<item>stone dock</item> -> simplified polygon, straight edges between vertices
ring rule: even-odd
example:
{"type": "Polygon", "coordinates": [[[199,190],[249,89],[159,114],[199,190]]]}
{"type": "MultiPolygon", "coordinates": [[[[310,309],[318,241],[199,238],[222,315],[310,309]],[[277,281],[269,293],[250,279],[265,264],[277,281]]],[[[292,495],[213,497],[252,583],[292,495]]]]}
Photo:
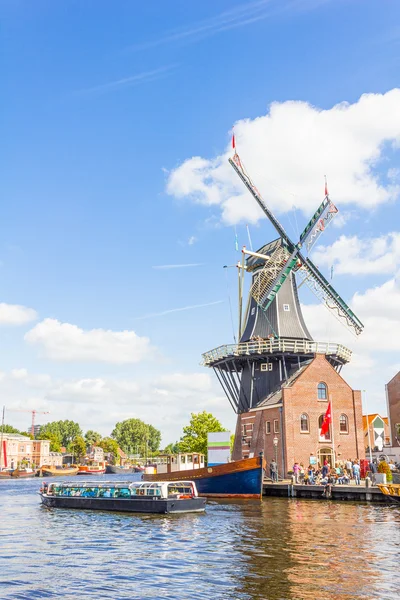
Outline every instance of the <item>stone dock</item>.
{"type": "MultiPolygon", "coordinates": [[[[279,483],[273,483],[266,481],[263,484],[263,495],[271,497],[281,497],[310,499],[327,500],[323,495],[324,489],[324,485],[310,485],[294,484],[290,481],[283,481],[279,483]]],[[[331,499],[334,500],[381,503],[388,503],[388,500],[378,487],[373,486],[367,487],[363,481],[360,486],[352,485],[334,485],[331,489],[331,499]]]]}

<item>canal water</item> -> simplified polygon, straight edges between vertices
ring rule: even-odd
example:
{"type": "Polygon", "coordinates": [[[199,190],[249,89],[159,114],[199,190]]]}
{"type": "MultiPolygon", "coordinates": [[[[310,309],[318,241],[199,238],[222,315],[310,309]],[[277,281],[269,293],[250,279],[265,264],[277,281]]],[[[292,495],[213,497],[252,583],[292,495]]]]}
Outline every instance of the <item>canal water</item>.
{"type": "Polygon", "coordinates": [[[237,600],[346,600],[398,599],[400,595],[400,507],[385,505],[358,505],[351,503],[272,498],[261,501],[208,502],[206,514],[163,516],[140,516],[117,513],[47,509],[41,506],[38,494],[41,479],[0,481],[0,599],[106,599],[237,600]]]}

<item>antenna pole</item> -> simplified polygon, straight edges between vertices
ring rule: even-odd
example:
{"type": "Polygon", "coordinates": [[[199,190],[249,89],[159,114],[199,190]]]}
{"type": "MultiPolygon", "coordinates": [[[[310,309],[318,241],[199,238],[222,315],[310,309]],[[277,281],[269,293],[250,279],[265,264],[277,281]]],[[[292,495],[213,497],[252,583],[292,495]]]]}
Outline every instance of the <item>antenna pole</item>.
{"type": "Polygon", "coordinates": [[[242,315],[243,291],[244,279],[245,263],[244,265],[245,259],[245,255],[242,250],[242,261],[239,269],[238,267],[239,283],[239,325],[238,344],[241,338],[242,332],[242,315]]]}

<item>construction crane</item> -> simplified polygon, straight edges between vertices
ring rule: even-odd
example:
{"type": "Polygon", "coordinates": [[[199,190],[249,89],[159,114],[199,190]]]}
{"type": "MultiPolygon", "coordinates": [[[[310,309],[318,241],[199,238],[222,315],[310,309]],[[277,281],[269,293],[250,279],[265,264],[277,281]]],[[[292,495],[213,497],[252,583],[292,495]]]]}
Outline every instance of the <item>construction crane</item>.
{"type": "Polygon", "coordinates": [[[34,431],[36,414],[50,414],[50,412],[48,411],[41,411],[25,409],[6,409],[10,412],[27,412],[31,413],[32,417],[31,424],[31,434],[33,438],[34,436],[34,431]]]}

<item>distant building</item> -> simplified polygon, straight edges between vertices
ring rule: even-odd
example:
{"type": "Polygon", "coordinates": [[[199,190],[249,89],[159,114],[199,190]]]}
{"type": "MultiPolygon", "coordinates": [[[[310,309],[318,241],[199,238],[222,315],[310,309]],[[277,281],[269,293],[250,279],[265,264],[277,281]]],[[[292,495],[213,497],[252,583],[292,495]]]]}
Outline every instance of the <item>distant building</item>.
{"type": "MultiPolygon", "coordinates": [[[[34,425],[34,436],[35,438],[38,434],[39,435],[42,425],[38,424],[36,425],[34,425]]],[[[30,435],[32,432],[32,428],[31,426],[27,429],[27,433],[30,435]]]]}
{"type": "Polygon", "coordinates": [[[400,447],[400,441],[399,431],[400,425],[400,370],[390,381],[386,386],[387,405],[389,421],[391,444],[394,447],[400,447]]]}
{"type": "Polygon", "coordinates": [[[40,466],[44,464],[48,465],[50,458],[50,440],[32,440],[26,436],[18,434],[12,434],[4,433],[2,437],[0,469],[14,469],[23,462],[29,466],[40,466]]]}
{"type": "Polygon", "coordinates": [[[371,443],[371,451],[375,451],[382,452],[385,446],[390,446],[390,434],[388,417],[383,417],[380,415],[375,413],[373,414],[363,416],[364,444],[366,453],[370,449],[369,447],[371,443]]]}

